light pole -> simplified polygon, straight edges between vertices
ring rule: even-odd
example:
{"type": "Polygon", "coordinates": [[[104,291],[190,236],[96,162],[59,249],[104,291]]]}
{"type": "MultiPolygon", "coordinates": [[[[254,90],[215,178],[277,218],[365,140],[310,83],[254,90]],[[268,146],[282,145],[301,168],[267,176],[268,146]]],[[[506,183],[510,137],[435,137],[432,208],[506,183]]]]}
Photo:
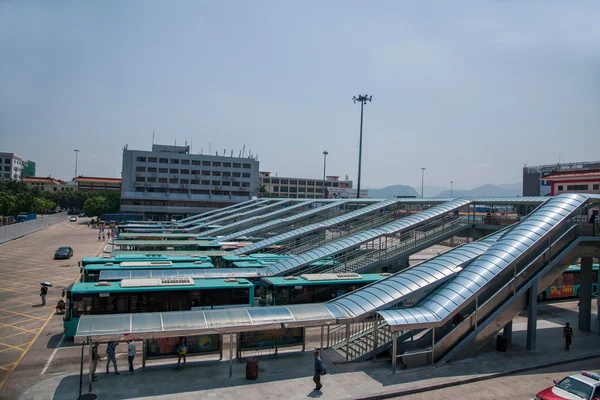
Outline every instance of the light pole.
{"type": "Polygon", "coordinates": [[[329,153],[327,152],[329,151],[324,150],[322,154],[324,155],[324,160],[323,179],[323,198],[327,198],[326,188],[325,184],[326,178],[326,158],[329,153]]]}
{"type": "Polygon", "coordinates": [[[75,166],[75,178],[77,178],[77,174],[78,160],[78,153],[81,152],[77,149],[74,150],[74,151],[76,155],[75,166]]]}
{"type": "Polygon", "coordinates": [[[361,180],[361,170],[362,148],[362,141],[363,119],[363,108],[365,103],[372,101],[372,96],[367,95],[352,96],[353,101],[356,105],[356,102],[360,102],[361,106],[360,132],[359,147],[358,173],[357,196],[357,198],[360,198],[361,180]]]}
{"type": "Polygon", "coordinates": [[[421,194],[421,198],[424,198],[424,175],[426,168],[422,167],[421,169],[422,173],[422,181],[421,194]]]}
{"type": "Polygon", "coordinates": [[[452,199],[453,195],[453,181],[450,181],[451,191],[450,195],[451,194],[450,198],[451,197],[452,199]]]}

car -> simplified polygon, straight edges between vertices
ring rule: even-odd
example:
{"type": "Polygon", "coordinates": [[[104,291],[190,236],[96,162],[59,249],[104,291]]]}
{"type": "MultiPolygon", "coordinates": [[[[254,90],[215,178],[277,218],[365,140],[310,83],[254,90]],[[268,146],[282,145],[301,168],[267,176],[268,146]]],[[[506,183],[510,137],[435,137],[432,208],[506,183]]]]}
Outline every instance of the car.
{"type": "Polygon", "coordinates": [[[87,217],[85,213],[81,213],[77,216],[79,216],[79,218],[83,218],[87,217]]]}
{"type": "Polygon", "coordinates": [[[71,222],[75,222],[77,221],[77,217],[75,216],[71,216],[70,218],[69,216],[69,221],[71,222]]]}
{"type": "Polygon", "coordinates": [[[568,400],[573,399],[600,400],[600,375],[593,372],[583,371],[580,373],[568,376],[558,382],[554,381],[555,385],[540,392],[535,396],[535,400],[559,400],[563,399],[568,400]]]}
{"type": "Polygon", "coordinates": [[[73,249],[70,247],[60,247],[55,251],[54,258],[55,259],[68,259],[72,257],[73,255],[73,249]]]}

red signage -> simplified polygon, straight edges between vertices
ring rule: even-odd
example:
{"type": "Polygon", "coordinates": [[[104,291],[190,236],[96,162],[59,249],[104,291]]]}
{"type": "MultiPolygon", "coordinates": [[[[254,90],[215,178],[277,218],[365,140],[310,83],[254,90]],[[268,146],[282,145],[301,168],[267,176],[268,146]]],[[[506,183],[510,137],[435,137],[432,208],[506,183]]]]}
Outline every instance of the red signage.
{"type": "Polygon", "coordinates": [[[555,298],[570,297],[574,296],[574,273],[564,273],[552,283],[549,287],[549,298],[555,298]]]}

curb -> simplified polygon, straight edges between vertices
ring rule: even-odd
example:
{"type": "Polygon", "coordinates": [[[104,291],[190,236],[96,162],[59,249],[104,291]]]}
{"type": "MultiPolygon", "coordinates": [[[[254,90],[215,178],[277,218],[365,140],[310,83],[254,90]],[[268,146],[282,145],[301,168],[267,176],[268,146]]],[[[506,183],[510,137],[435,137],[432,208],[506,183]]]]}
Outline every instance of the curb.
{"type": "Polygon", "coordinates": [[[438,384],[420,388],[409,389],[392,392],[382,393],[375,395],[357,398],[357,400],[374,400],[387,399],[393,397],[400,397],[415,394],[452,387],[463,385],[496,378],[520,373],[540,369],[547,368],[559,365],[596,358],[600,358],[600,353],[595,353],[589,355],[541,364],[504,371],[462,380],[457,380],[438,384]]]}

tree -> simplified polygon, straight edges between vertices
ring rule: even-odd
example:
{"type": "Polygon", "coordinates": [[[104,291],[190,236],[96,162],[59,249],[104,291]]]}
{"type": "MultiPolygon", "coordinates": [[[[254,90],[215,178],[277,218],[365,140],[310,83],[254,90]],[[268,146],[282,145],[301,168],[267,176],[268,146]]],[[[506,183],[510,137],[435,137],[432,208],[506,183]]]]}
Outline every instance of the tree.
{"type": "Polygon", "coordinates": [[[108,213],[118,213],[120,209],[121,193],[121,192],[116,190],[110,190],[112,191],[107,191],[104,195],[107,199],[108,213]]]}
{"type": "Polygon", "coordinates": [[[86,200],[83,207],[84,212],[90,217],[94,216],[98,216],[98,217],[107,212],[108,208],[108,202],[106,197],[100,196],[95,197],[91,197],[86,200]]]}
{"type": "Polygon", "coordinates": [[[0,215],[8,215],[12,213],[10,212],[14,209],[16,201],[16,197],[13,195],[9,194],[5,192],[0,192],[0,215]]]}

